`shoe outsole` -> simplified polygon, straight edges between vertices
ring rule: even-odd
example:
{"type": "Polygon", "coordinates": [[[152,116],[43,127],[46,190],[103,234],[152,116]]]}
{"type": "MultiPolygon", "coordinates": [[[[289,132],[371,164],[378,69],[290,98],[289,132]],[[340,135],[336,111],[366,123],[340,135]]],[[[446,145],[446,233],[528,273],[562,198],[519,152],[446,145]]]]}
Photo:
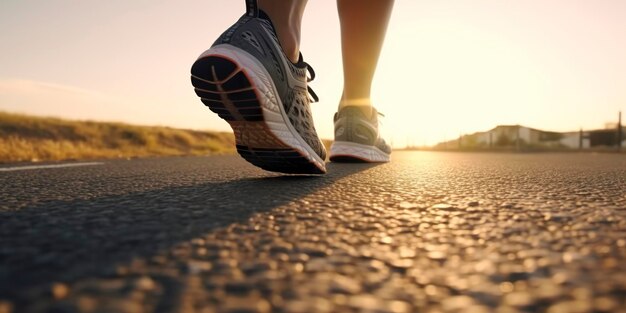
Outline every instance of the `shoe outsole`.
{"type": "Polygon", "coordinates": [[[228,45],[222,45],[207,50],[191,67],[191,81],[196,93],[210,110],[229,123],[235,135],[237,151],[246,161],[265,170],[290,174],[322,174],[326,172],[324,161],[309,147],[291,125],[273,85],[271,78],[251,56],[241,49],[228,45]]]}
{"type": "Polygon", "coordinates": [[[339,141],[335,141],[331,146],[329,158],[331,162],[344,163],[385,163],[390,161],[390,157],[388,153],[386,153],[374,146],[370,146],[351,142],[339,141]]]}

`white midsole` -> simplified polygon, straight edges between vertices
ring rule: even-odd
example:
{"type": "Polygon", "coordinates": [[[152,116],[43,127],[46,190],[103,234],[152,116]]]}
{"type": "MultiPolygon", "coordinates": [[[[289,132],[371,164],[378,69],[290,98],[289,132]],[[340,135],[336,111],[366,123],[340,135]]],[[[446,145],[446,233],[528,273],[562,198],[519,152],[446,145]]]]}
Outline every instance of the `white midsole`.
{"type": "Polygon", "coordinates": [[[221,44],[213,47],[201,54],[199,58],[203,58],[212,55],[223,56],[236,62],[239,66],[245,70],[249,79],[253,80],[254,85],[257,89],[264,118],[266,125],[273,135],[292,148],[298,150],[301,154],[314,163],[321,169],[325,169],[325,162],[306,142],[292,125],[285,111],[275,86],[270,75],[262,64],[253,56],[247,52],[239,48],[229,44],[221,44]]]}
{"type": "Polygon", "coordinates": [[[351,156],[355,157],[371,162],[390,162],[390,155],[384,152],[378,148],[374,146],[367,145],[350,142],[342,141],[335,141],[331,146],[330,153],[330,157],[339,156],[351,156]]]}

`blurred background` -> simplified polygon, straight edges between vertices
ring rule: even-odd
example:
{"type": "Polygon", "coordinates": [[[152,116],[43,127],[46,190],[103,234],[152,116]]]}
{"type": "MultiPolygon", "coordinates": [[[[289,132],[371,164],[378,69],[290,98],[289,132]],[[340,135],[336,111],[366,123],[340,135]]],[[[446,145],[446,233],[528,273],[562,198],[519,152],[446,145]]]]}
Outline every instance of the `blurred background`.
{"type": "MultiPolygon", "coordinates": [[[[626,109],[626,2],[619,0],[554,0],[550,1],[449,0],[445,1],[397,1],[375,80],[373,102],[385,116],[385,130],[395,147],[434,145],[467,134],[491,129],[499,125],[516,125],[556,132],[604,128],[607,122],[616,123],[618,111],[626,109]]],[[[214,0],[165,1],[161,0],[108,1],[104,2],[61,0],[5,0],[0,3],[0,40],[2,47],[0,62],[0,111],[74,119],[122,122],[143,125],[156,125],[199,130],[228,131],[230,126],[203,106],[194,93],[189,80],[189,69],[195,58],[244,12],[244,1],[214,0]]],[[[317,128],[323,138],[333,138],[332,120],[342,89],[339,25],[335,2],[330,0],[309,1],[303,27],[302,52],[318,74],[312,86],[322,100],[312,107],[317,128]]]]}

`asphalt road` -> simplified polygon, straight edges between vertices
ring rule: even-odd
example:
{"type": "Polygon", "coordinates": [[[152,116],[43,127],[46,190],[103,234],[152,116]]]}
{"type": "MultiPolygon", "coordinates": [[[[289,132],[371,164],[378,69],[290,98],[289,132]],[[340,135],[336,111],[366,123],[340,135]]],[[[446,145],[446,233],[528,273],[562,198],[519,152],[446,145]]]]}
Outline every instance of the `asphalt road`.
{"type": "Polygon", "coordinates": [[[258,170],[236,157],[209,157],[106,161],[102,165],[0,172],[0,312],[460,312],[626,312],[626,154],[477,154],[395,152],[392,163],[377,166],[358,164],[329,164],[329,174],[322,177],[283,176],[258,170]]]}

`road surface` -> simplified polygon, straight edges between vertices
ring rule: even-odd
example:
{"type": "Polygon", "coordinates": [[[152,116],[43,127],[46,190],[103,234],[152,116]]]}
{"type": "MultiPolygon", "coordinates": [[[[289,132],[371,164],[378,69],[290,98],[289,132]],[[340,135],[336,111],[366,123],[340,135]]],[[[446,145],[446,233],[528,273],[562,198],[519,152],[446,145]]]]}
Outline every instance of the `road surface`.
{"type": "Polygon", "coordinates": [[[626,312],[626,155],[609,154],[507,154],[398,152],[391,163],[382,165],[328,164],[329,175],[321,177],[283,176],[259,170],[232,156],[122,160],[68,167],[0,170],[0,312],[441,312],[626,312]]]}

